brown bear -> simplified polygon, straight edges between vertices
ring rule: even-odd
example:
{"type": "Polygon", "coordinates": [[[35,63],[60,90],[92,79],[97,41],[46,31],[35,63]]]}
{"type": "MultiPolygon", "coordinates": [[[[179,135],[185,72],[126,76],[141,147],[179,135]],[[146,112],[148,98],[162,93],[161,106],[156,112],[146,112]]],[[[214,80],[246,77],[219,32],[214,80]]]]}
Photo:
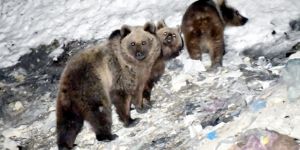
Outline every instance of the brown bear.
{"type": "MultiPolygon", "coordinates": [[[[131,69],[135,71],[136,75],[137,76],[133,78],[137,78],[138,84],[135,92],[132,96],[132,102],[135,106],[137,112],[141,113],[145,112],[146,108],[145,106],[144,108],[143,95],[143,91],[147,83],[147,80],[150,78],[151,72],[152,67],[159,56],[160,56],[161,52],[161,45],[158,38],[157,39],[156,33],[152,33],[156,35],[153,35],[145,39],[144,35],[136,34],[135,32],[140,30],[144,30],[140,27],[122,27],[124,28],[123,32],[125,32],[124,35],[126,35],[126,32],[130,33],[131,31],[129,30],[133,30],[133,33],[124,38],[123,41],[129,41],[127,42],[132,44],[127,48],[129,51],[129,53],[137,51],[142,53],[141,54],[142,59],[147,56],[146,60],[143,61],[148,63],[139,63],[136,58],[132,58],[128,57],[128,60],[129,64],[132,60],[132,65],[131,69]],[[143,49],[149,49],[150,46],[153,50],[153,53],[146,54],[142,51],[146,51],[143,49]]],[[[156,27],[152,25],[152,31],[156,32],[156,27]]],[[[139,57],[141,56],[137,56],[135,57],[139,57]]]]}
{"type": "Polygon", "coordinates": [[[215,67],[222,66],[222,60],[225,53],[224,36],[224,29],[226,25],[240,26],[245,24],[249,20],[244,17],[236,10],[232,8],[227,6],[225,0],[218,0],[218,2],[214,2],[213,0],[198,0],[190,5],[183,16],[182,23],[182,30],[186,44],[187,49],[190,57],[195,60],[202,59],[202,53],[207,52],[209,53],[211,61],[212,62],[211,67],[215,67]]]}
{"type": "Polygon", "coordinates": [[[147,82],[147,84],[144,90],[143,95],[145,99],[146,99],[145,104],[149,108],[151,103],[150,102],[151,92],[154,85],[160,79],[163,74],[165,70],[165,62],[178,56],[183,48],[184,44],[181,35],[180,27],[176,28],[172,28],[167,26],[164,21],[165,20],[162,20],[158,22],[157,27],[157,35],[161,43],[162,54],[161,52],[161,54],[155,62],[152,68],[150,77],[147,82]]]}
{"type": "Polygon", "coordinates": [[[138,121],[137,119],[132,119],[130,115],[130,106],[132,97],[136,96],[136,92],[140,87],[144,73],[150,70],[154,62],[160,54],[160,43],[155,35],[156,27],[152,23],[147,23],[142,27],[131,27],[124,25],[121,30],[117,30],[112,33],[107,41],[96,46],[82,51],[77,54],[69,60],[61,76],[59,86],[56,111],[57,119],[57,143],[59,149],[72,149],[77,135],[81,130],[84,120],[90,123],[96,135],[97,140],[102,141],[109,141],[114,139],[118,136],[111,133],[112,121],[112,110],[111,105],[114,104],[117,114],[126,127],[135,125],[138,121]]]}

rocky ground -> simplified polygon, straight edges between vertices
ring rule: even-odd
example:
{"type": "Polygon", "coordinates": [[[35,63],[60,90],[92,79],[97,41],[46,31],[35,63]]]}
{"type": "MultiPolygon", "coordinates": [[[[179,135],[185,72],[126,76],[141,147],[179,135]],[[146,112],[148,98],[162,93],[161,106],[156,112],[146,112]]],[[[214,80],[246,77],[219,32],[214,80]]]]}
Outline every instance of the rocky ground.
{"type": "MultiPolygon", "coordinates": [[[[298,138],[300,134],[300,129],[297,125],[297,121],[300,121],[299,112],[296,106],[299,102],[291,102],[287,99],[286,86],[282,79],[282,71],[289,58],[298,56],[300,47],[298,42],[288,53],[287,57],[279,59],[275,62],[268,58],[262,57],[254,58],[242,56],[240,65],[228,65],[213,71],[204,71],[192,73],[185,73],[189,66],[182,63],[181,59],[188,56],[185,51],[180,58],[169,61],[166,73],[156,86],[152,96],[153,108],[144,114],[137,114],[134,109],[131,116],[143,119],[136,127],[124,128],[114,112],[113,116],[113,132],[119,135],[118,139],[108,143],[96,141],[93,133],[87,123],[75,142],[79,145],[74,149],[197,149],[201,148],[214,149],[225,141],[226,148],[235,142],[232,138],[249,129],[258,128],[274,130],[298,138]]],[[[31,53],[21,56],[19,63],[11,67],[0,69],[1,82],[0,86],[1,110],[0,114],[1,118],[0,127],[1,139],[0,149],[56,149],[55,126],[55,101],[59,77],[65,63],[71,55],[87,46],[96,44],[102,40],[86,41],[74,41],[64,44],[55,40],[49,45],[44,45],[31,49],[31,53]]],[[[224,65],[233,59],[225,56],[224,65]]],[[[209,63],[208,57],[204,58],[204,65],[209,63]]],[[[200,69],[202,64],[197,61],[192,63],[198,63],[200,69]]]]}
{"type": "MultiPolygon", "coordinates": [[[[299,5],[299,0],[278,0],[268,1],[254,0],[250,1],[241,0],[239,1],[229,1],[231,5],[240,9],[242,14],[249,17],[249,23],[242,27],[225,28],[226,53],[224,60],[224,67],[211,71],[206,69],[210,62],[206,54],[202,62],[189,59],[186,48],[179,57],[169,62],[165,74],[155,87],[151,99],[154,105],[147,113],[139,114],[133,109],[131,113],[134,118],[142,118],[138,125],[131,128],[124,128],[113,112],[113,132],[120,136],[112,142],[98,142],[89,125],[85,123],[84,128],[77,138],[75,150],[106,149],[112,150],[165,149],[242,150],[297,150],[300,137],[300,100],[300,32],[299,5]]],[[[69,57],[88,46],[99,43],[108,35],[112,28],[118,28],[123,24],[141,25],[146,21],[165,18],[168,25],[173,26],[180,24],[182,15],[192,0],[183,1],[177,0],[168,1],[150,0],[121,1],[117,0],[87,1],[48,0],[38,1],[5,0],[0,2],[0,124],[0,149],[45,150],[56,150],[55,117],[55,110],[56,96],[59,77],[69,57]]]]}

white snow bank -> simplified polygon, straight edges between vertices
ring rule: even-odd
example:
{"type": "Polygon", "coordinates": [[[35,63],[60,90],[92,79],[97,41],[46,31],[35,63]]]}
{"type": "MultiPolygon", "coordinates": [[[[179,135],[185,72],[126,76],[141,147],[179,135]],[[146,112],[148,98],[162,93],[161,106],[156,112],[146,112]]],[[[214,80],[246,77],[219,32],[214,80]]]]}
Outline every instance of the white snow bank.
{"type": "MultiPolygon", "coordinates": [[[[142,25],[146,21],[156,21],[165,18],[167,23],[171,26],[179,25],[181,22],[182,15],[188,6],[194,0],[181,1],[183,0],[166,0],[162,1],[158,0],[149,0],[145,1],[141,0],[128,1],[116,0],[112,1],[108,0],[92,0],[88,1],[76,0],[69,1],[65,0],[37,0],[33,1],[7,0],[1,2],[0,29],[0,47],[1,51],[0,58],[0,68],[10,66],[16,63],[19,57],[24,54],[29,52],[29,47],[34,47],[40,44],[48,44],[54,39],[63,40],[101,38],[106,37],[113,29],[118,28],[123,24],[142,25]]],[[[230,27],[226,29],[227,45],[227,49],[238,51],[248,48],[258,43],[262,43],[273,44],[289,30],[288,24],[291,19],[295,19],[300,16],[299,7],[300,9],[300,1],[294,0],[276,0],[272,1],[252,0],[253,1],[242,0],[238,1],[228,0],[229,5],[236,7],[243,14],[251,20],[244,27],[230,27]],[[276,30],[276,35],[271,34],[272,30],[276,30]]]]}
{"type": "Polygon", "coordinates": [[[266,0],[250,0],[252,1],[244,0],[235,1],[233,0],[228,0],[228,3],[239,10],[241,14],[249,18],[249,22],[245,26],[239,27],[228,27],[225,33],[228,37],[228,45],[227,45],[229,49],[240,50],[251,47],[259,43],[265,43],[268,45],[274,45],[278,44],[274,42],[284,36],[284,32],[290,31],[289,23],[292,19],[296,19],[300,17],[300,10],[299,12],[300,5],[300,1],[296,0],[274,0],[270,1],[266,0]],[[271,34],[274,29],[277,33],[274,35],[271,34]]]}
{"type": "Polygon", "coordinates": [[[180,24],[181,14],[183,11],[192,0],[183,1],[179,0],[170,1],[150,0],[145,1],[141,0],[130,1],[116,0],[113,1],[109,0],[88,0],[90,1],[74,0],[70,1],[66,0],[36,0],[32,1],[10,0],[0,2],[1,13],[0,18],[0,48],[1,52],[0,57],[1,62],[0,67],[7,67],[15,64],[20,56],[28,53],[30,47],[34,47],[40,44],[48,44],[55,39],[63,40],[101,38],[106,37],[110,32],[116,28],[120,28],[122,24],[141,25],[145,23],[145,21],[155,21],[166,17],[166,22],[173,26],[180,24]]]}

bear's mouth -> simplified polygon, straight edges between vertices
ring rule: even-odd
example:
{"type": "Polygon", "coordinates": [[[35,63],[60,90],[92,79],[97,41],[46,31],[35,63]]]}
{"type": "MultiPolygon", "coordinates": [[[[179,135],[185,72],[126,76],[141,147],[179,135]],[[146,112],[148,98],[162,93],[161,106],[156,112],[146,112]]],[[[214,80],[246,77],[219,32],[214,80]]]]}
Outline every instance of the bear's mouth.
{"type": "Polygon", "coordinates": [[[141,52],[139,51],[135,53],[135,58],[140,61],[145,59],[146,56],[144,52],[141,52]]]}
{"type": "Polygon", "coordinates": [[[171,45],[174,39],[173,38],[171,34],[169,34],[164,40],[163,44],[167,45],[171,45]]]}

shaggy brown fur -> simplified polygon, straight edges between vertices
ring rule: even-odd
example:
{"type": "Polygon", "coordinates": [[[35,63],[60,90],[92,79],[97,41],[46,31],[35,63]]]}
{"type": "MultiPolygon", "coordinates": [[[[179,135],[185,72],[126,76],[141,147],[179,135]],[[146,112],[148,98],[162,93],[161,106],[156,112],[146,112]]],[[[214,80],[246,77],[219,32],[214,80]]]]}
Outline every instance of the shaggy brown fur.
{"type": "Polygon", "coordinates": [[[80,131],[83,125],[84,120],[90,123],[96,135],[97,140],[102,141],[109,141],[114,139],[118,136],[111,133],[112,118],[111,104],[114,104],[120,119],[126,127],[134,125],[139,121],[130,117],[130,106],[132,97],[136,96],[136,91],[141,88],[141,77],[147,68],[152,65],[159,55],[160,51],[160,44],[155,35],[155,26],[147,22],[144,27],[135,27],[123,26],[121,30],[117,30],[112,33],[108,41],[97,46],[83,51],[77,54],[69,61],[64,70],[60,80],[56,111],[57,115],[57,143],[59,149],[70,149],[72,148],[77,135],[80,131]],[[135,44],[138,48],[134,48],[135,44]]]}
{"type": "Polygon", "coordinates": [[[222,66],[222,59],[225,52],[224,49],[224,29],[226,25],[232,25],[237,26],[244,25],[248,20],[248,19],[240,15],[238,11],[232,8],[227,6],[225,0],[219,0],[217,4],[212,0],[198,0],[190,5],[186,11],[183,17],[182,22],[182,30],[188,51],[191,58],[197,60],[202,58],[202,53],[208,52],[210,56],[212,64],[210,65],[213,67],[222,66]]]}
{"type": "Polygon", "coordinates": [[[150,102],[151,92],[154,85],[160,79],[163,74],[165,70],[165,62],[178,56],[183,48],[183,40],[180,34],[181,32],[179,27],[177,28],[171,28],[167,26],[163,20],[162,20],[158,22],[157,27],[157,35],[161,43],[162,47],[162,53],[160,56],[156,61],[151,71],[151,75],[148,81],[147,80],[147,85],[144,90],[144,98],[148,101],[145,101],[146,105],[150,107],[150,102]]]}
{"type": "Polygon", "coordinates": [[[156,28],[153,24],[149,30],[151,30],[151,36],[145,36],[145,34],[138,34],[134,32],[136,32],[143,29],[140,27],[125,27],[122,31],[126,33],[131,31],[132,29],[132,34],[130,34],[126,37],[123,39],[124,43],[131,43],[128,45],[124,45],[128,50],[128,54],[133,53],[135,53],[135,58],[130,58],[129,56],[127,62],[134,64],[131,68],[136,72],[137,84],[136,92],[133,96],[133,100],[132,102],[135,106],[137,112],[142,113],[147,109],[144,105],[143,96],[143,91],[151,74],[151,70],[153,65],[159,56],[161,52],[161,45],[156,35],[156,28]],[[144,62],[148,62],[146,63],[140,63],[141,59],[144,62]],[[145,60],[142,59],[147,59],[145,60]]]}

